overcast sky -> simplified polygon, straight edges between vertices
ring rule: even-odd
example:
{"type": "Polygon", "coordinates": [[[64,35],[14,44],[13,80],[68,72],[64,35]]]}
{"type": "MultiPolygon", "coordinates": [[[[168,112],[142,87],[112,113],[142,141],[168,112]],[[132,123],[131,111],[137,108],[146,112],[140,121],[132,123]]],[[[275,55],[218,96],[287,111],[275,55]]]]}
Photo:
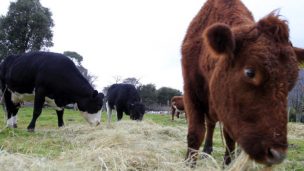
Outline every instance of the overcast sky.
{"type": "MultiPolygon", "coordinates": [[[[84,57],[83,65],[88,69],[90,73],[98,77],[96,84],[99,90],[115,81],[114,77],[119,76],[123,78],[134,77],[139,78],[142,84],[154,83],[158,88],[165,86],[177,89],[182,90],[183,85],[180,60],[181,59],[180,50],[181,44],[187,28],[190,22],[206,0],[40,0],[41,4],[45,7],[49,8],[53,14],[53,18],[55,25],[53,29],[53,38],[54,46],[49,50],[61,53],[64,51],[75,51],[84,57]]],[[[304,47],[304,35],[303,31],[304,23],[304,0],[242,0],[253,14],[256,20],[261,18],[276,9],[280,8],[280,14],[289,21],[291,40],[295,46],[304,47]]],[[[0,14],[5,15],[9,5],[12,0],[0,0],[0,14]]]]}

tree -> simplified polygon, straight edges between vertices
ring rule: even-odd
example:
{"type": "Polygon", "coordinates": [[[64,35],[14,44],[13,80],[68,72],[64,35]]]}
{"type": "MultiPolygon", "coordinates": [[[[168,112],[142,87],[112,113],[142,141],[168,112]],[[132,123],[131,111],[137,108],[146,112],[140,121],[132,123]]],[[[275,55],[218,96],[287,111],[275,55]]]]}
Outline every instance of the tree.
{"type": "Polygon", "coordinates": [[[134,77],[132,77],[124,79],[122,83],[128,84],[132,84],[133,85],[137,88],[141,85],[140,80],[134,77]]]}
{"type": "Polygon", "coordinates": [[[118,75],[114,76],[113,77],[114,81],[115,79],[115,84],[121,83],[122,77],[118,75]]]}
{"type": "Polygon", "coordinates": [[[79,54],[77,52],[71,51],[65,51],[63,54],[70,57],[71,59],[76,61],[78,65],[81,65],[82,60],[83,62],[83,57],[79,54]]]}
{"type": "Polygon", "coordinates": [[[89,74],[88,70],[84,67],[81,63],[83,59],[83,57],[79,54],[77,52],[71,51],[65,51],[63,54],[67,56],[73,60],[76,64],[76,66],[80,72],[89,82],[93,87],[95,87],[94,82],[96,81],[97,77],[93,75],[89,74]]]}
{"type": "Polygon", "coordinates": [[[174,95],[175,96],[179,96],[183,94],[179,91],[179,90],[167,87],[161,87],[161,88],[157,90],[157,102],[162,105],[168,105],[168,103],[174,95]]]}
{"type": "Polygon", "coordinates": [[[53,46],[52,38],[53,36],[51,29],[54,25],[51,17],[52,15],[49,9],[44,7],[40,4],[39,0],[18,0],[15,2],[10,2],[9,10],[6,16],[0,16],[0,58],[2,59],[6,56],[11,54],[15,54],[22,53],[30,51],[37,51],[49,47],[53,46]]]}
{"type": "Polygon", "coordinates": [[[146,105],[152,105],[156,103],[157,101],[157,95],[156,91],[157,93],[156,86],[153,84],[146,84],[148,85],[143,85],[139,87],[139,93],[143,103],[146,105]]]}

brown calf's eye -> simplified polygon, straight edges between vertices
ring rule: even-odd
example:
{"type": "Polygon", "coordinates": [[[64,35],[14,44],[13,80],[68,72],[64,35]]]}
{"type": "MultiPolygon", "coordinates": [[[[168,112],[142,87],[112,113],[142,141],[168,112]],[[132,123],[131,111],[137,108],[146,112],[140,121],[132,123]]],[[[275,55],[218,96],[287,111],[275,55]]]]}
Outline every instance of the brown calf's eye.
{"type": "Polygon", "coordinates": [[[255,76],[255,70],[253,69],[245,69],[244,72],[245,76],[249,78],[254,78],[255,76]]]}

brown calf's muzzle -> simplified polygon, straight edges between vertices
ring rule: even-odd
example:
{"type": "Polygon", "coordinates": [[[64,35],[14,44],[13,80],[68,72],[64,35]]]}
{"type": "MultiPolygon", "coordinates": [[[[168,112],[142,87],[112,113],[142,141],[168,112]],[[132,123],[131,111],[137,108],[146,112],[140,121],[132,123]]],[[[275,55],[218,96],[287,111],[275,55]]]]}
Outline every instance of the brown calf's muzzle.
{"type": "Polygon", "coordinates": [[[268,165],[278,164],[280,163],[285,159],[286,155],[286,150],[277,149],[273,148],[269,148],[268,151],[266,158],[266,160],[265,164],[268,165]]]}
{"type": "Polygon", "coordinates": [[[250,157],[252,159],[259,163],[261,163],[270,166],[272,165],[281,163],[286,157],[287,149],[286,147],[265,147],[261,146],[261,149],[257,149],[256,147],[252,147],[249,149],[244,148],[244,150],[250,157]]]}
{"type": "MultiPolygon", "coordinates": [[[[288,145],[287,144],[287,137],[285,133],[284,134],[285,130],[280,133],[279,133],[275,131],[271,127],[259,129],[257,125],[257,128],[256,128],[251,131],[247,132],[246,131],[246,135],[240,135],[240,138],[237,140],[240,145],[243,149],[250,157],[252,159],[259,163],[261,163],[270,166],[272,165],[281,163],[286,157],[287,149],[288,145]]],[[[244,134],[245,132],[244,132],[240,134],[244,134]]]]}

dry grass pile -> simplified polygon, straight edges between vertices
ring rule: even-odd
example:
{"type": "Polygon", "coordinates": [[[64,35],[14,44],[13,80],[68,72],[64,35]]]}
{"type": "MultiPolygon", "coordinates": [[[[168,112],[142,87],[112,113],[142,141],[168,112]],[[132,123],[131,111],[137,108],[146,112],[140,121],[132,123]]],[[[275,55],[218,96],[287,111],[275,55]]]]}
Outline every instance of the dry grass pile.
{"type": "MultiPolygon", "coordinates": [[[[111,128],[101,127],[93,128],[86,125],[73,125],[60,129],[46,130],[51,137],[56,134],[60,134],[65,141],[73,144],[71,149],[64,149],[58,157],[40,157],[29,154],[8,153],[4,151],[0,151],[0,170],[38,170],[90,170],[163,170],[168,171],[185,170],[222,170],[222,161],[217,161],[210,156],[199,160],[196,168],[192,169],[186,166],[183,160],[186,150],[186,127],[169,127],[161,126],[150,121],[137,122],[129,121],[121,121],[112,124],[111,128]]],[[[253,166],[252,165],[247,155],[242,153],[236,160],[233,165],[225,170],[243,170],[253,166]]]]}

